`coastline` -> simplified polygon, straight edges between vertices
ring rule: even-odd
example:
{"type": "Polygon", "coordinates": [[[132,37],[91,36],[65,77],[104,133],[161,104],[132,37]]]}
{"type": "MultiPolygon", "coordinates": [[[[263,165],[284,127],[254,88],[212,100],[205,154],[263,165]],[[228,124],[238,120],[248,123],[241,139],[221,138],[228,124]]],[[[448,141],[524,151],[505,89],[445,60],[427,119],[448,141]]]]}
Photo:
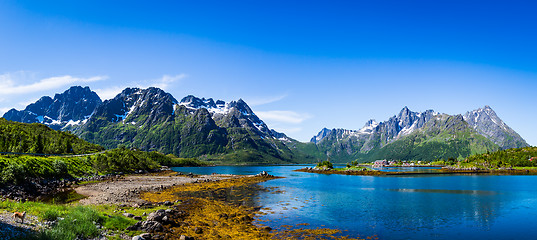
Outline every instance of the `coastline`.
{"type": "Polygon", "coordinates": [[[419,175],[439,175],[462,174],[479,174],[502,175],[537,175],[537,170],[509,169],[494,170],[488,169],[452,169],[446,168],[438,169],[438,171],[432,172],[421,172],[417,171],[399,172],[391,172],[375,170],[367,170],[363,171],[346,169],[348,170],[340,169],[316,169],[307,167],[300,169],[292,170],[298,172],[304,172],[322,174],[331,174],[348,175],[371,176],[386,176],[419,175]]]}
{"type": "Polygon", "coordinates": [[[0,224],[7,227],[6,236],[31,236],[53,227],[61,220],[50,221],[44,220],[40,214],[41,209],[31,209],[36,204],[42,207],[76,209],[80,207],[91,209],[106,219],[122,222],[122,227],[106,229],[107,223],[94,223],[99,231],[97,239],[106,238],[123,239],[127,240],[134,239],[156,240],[177,239],[270,239],[275,237],[279,239],[302,239],[307,235],[311,239],[361,239],[341,236],[342,231],[335,229],[308,229],[299,224],[295,227],[281,230],[274,230],[256,220],[262,206],[250,206],[241,204],[252,199],[237,193],[236,201],[214,197],[223,192],[236,191],[240,188],[254,186],[258,183],[279,178],[263,172],[257,175],[187,175],[171,171],[155,173],[127,175],[96,182],[92,182],[74,187],[75,193],[87,195],[86,198],[65,205],[57,204],[3,200],[0,212],[5,215],[22,208],[28,208],[31,222],[23,224],[26,229],[20,230],[20,225],[7,218],[0,218],[0,224]]]}
{"type": "Polygon", "coordinates": [[[209,181],[217,181],[234,177],[233,175],[186,175],[171,171],[164,171],[159,173],[147,174],[141,174],[129,175],[104,181],[82,185],[74,188],[77,193],[87,197],[78,202],[83,205],[114,204],[132,206],[139,205],[145,203],[139,196],[143,192],[160,191],[171,187],[178,186],[190,183],[209,181]]]}

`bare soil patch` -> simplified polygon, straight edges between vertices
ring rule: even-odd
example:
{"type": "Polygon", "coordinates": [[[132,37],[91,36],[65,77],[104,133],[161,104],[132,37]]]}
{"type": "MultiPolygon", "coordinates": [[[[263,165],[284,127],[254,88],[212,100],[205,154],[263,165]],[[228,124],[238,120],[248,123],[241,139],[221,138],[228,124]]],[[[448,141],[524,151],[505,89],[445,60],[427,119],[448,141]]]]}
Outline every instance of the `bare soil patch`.
{"type": "Polygon", "coordinates": [[[180,175],[175,172],[165,172],[160,174],[148,175],[132,175],[110,180],[79,186],[74,189],[78,193],[88,197],[79,201],[81,204],[88,205],[111,204],[123,204],[131,206],[144,203],[145,201],[139,198],[140,193],[145,192],[150,192],[161,191],[170,187],[183,185],[187,183],[213,181],[232,178],[232,175],[198,175],[196,176],[180,175]]]}

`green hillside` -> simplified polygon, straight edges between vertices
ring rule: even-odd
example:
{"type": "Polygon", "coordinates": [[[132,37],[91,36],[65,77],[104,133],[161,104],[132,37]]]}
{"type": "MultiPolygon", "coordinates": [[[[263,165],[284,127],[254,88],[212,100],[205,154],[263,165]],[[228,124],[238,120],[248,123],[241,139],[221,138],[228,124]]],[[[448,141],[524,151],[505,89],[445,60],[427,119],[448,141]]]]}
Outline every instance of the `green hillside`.
{"type": "Polygon", "coordinates": [[[537,167],[537,147],[526,147],[522,148],[516,148],[503,150],[499,151],[473,155],[461,161],[457,164],[464,167],[469,166],[474,166],[490,168],[529,167],[537,167]]]}
{"type": "MultiPolygon", "coordinates": [[[[381,134],[372,135],[367,141],[371,150],[367,151],[361,151],[366,141],[362,138],[354,138],[350,137],[339,140],[330,139],[330,141],[325,141],[318,145],[320,152],[325,152],[335,163],[344,163],[356,160],[360,162],[368,162],[381,159],[396,160],[404,160],[433,161],[439,159],[463,159],[471,155],[496,151],[501,149],[490,140],[478,133],[465,122],[460,115],[456,116],[443,115],[430,120],[424,127],[415,132],[397,139],[388,143],[384,142],[381,134]]],[[[310,154],[316,154],[312,150],[310,154]]]]}
{"type": "Polygon", "coordinates": [[[98,145],[92,144],[79,138],[71,133],[53,130],[42,124],[34,123],[28,124],[10,121],[0,117],[0,152],[32,153],[49,154],[78,154],[98,152],[104,150],[104,148],[98,145]]]}

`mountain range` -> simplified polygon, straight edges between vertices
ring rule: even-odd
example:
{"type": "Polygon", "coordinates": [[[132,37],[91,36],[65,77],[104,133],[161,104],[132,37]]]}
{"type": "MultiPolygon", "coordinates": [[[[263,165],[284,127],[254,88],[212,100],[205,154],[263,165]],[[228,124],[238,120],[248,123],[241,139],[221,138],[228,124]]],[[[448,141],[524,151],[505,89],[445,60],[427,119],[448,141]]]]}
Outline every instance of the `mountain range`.
{"type": "Polygon", "coordinates": [[[360,130],[332,129],[323,129],[309,141],[317,145],[319,150],[328,156],[339,161],[359,160],[366,161],[379,159],[416,160],[425,160],[455,158],[461,159],[473,154],[502,149],[523,147],[530,146],[518,134],[503,122],[489,106],[468,112],[463,115],[455,115],[441,114],[432,110],[421,112],[414,112],[405,107],[398,114],[383,122],[378,123],[374,120],[369,120],[360,130]]]}
{"type": "Polygon", "coordinates": [[[74,86],[61,94],[57,94],[54,98],[44,97],[20,111],[13,109],[3,115],[8,120],[29,123],[41,123],[56,129],[70,131],[86,140],[103,146],[108,149],[124,146],[147,151],[157,151],[182,157],[198,157],[237,164],[245,163],[298,163],[313,160],[290,149],[296,141],[269,128],[250,108],[242,99],[227,103],[223,101],[187,96],[179,101],[170,94],[158,88],[126,88],[114,98],[103,101],[91,89],[74,86]]]}
{"type": "Polygon", "coordinates": [[[361,161],[380,159],[406,159],[429,160],[448,157],[463,158],[471,154],[528,145],[520,136],[503,122],[489,106],[460,115],[451,116],[429,110],[420,113],[411,111],[406,107],[397,115],[384,122],[369,121],[360,130],[330,129],[323,129],[307,143],[297,141],[268,127],[242,99],[226,103],[225,101],[201,98],[190,95],[183,98],[179,101],[170,94],[158,88],[127,88],[112,99],[102,101],[97,94],[87,87],[74,86],[53,98],[45,96],[21,110],[12,109],[4,114],[4,119],[26,123],[42,123],[54,129],[69,131],[86,140],[109,149],[124,146],[147,151],[157,151],[182,157],[193,157],[225,163],[241,164],[294,163],[309,163],[330,158],[336,162],[361,161]]]}

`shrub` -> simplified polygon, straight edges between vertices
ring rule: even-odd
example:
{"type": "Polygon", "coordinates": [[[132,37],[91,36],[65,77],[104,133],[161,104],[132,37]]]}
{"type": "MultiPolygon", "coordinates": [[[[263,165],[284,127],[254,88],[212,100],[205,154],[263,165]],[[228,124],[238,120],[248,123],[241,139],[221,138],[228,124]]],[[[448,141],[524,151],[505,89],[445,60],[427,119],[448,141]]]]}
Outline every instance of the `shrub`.
{"type": "Polygon", "coordinates": [[[320,161],[317,165],[318,168],[327,168],[331,169],[333,168],[333,164],[328,160],[324,160],[326,161],[321,162],[320,161]]]}
{"type": "Polygon", "coordinates": [[[67,165],[64,161],[57,159],[53,161],[53,168],[55,175],[60,176],[64,176],[68,175],[68,169],[67,165]]]}
{"type": "Polygon", "coordinates": [[[58,224],[51,229],[45,234],[52,239],[68,240],[77,239],[82,239],[93,238],[98,236],[100,232],[95,223],[101,223],[103,220],[96,211],[90,208],[80,206],[75,208],[70,212],[66,215],[64,219],[58,222],[58,224]]]}
{"type": "Polygon", "coordinates": [[[10,162],[4,169],[2,172],[2,182],[11,182],[15,184],[16,184],[20,183],[24,181],[24,176],[27,174],[23,165],[15,162],[10,162]]]}
{"type": "Polygon", "coordinates": [[[42,214],[42,219],[48,221],[53,221],[57,219],[60,215],[60,214],[57,210],[48,208],[50,209],[46,209],[42,214]]]}

